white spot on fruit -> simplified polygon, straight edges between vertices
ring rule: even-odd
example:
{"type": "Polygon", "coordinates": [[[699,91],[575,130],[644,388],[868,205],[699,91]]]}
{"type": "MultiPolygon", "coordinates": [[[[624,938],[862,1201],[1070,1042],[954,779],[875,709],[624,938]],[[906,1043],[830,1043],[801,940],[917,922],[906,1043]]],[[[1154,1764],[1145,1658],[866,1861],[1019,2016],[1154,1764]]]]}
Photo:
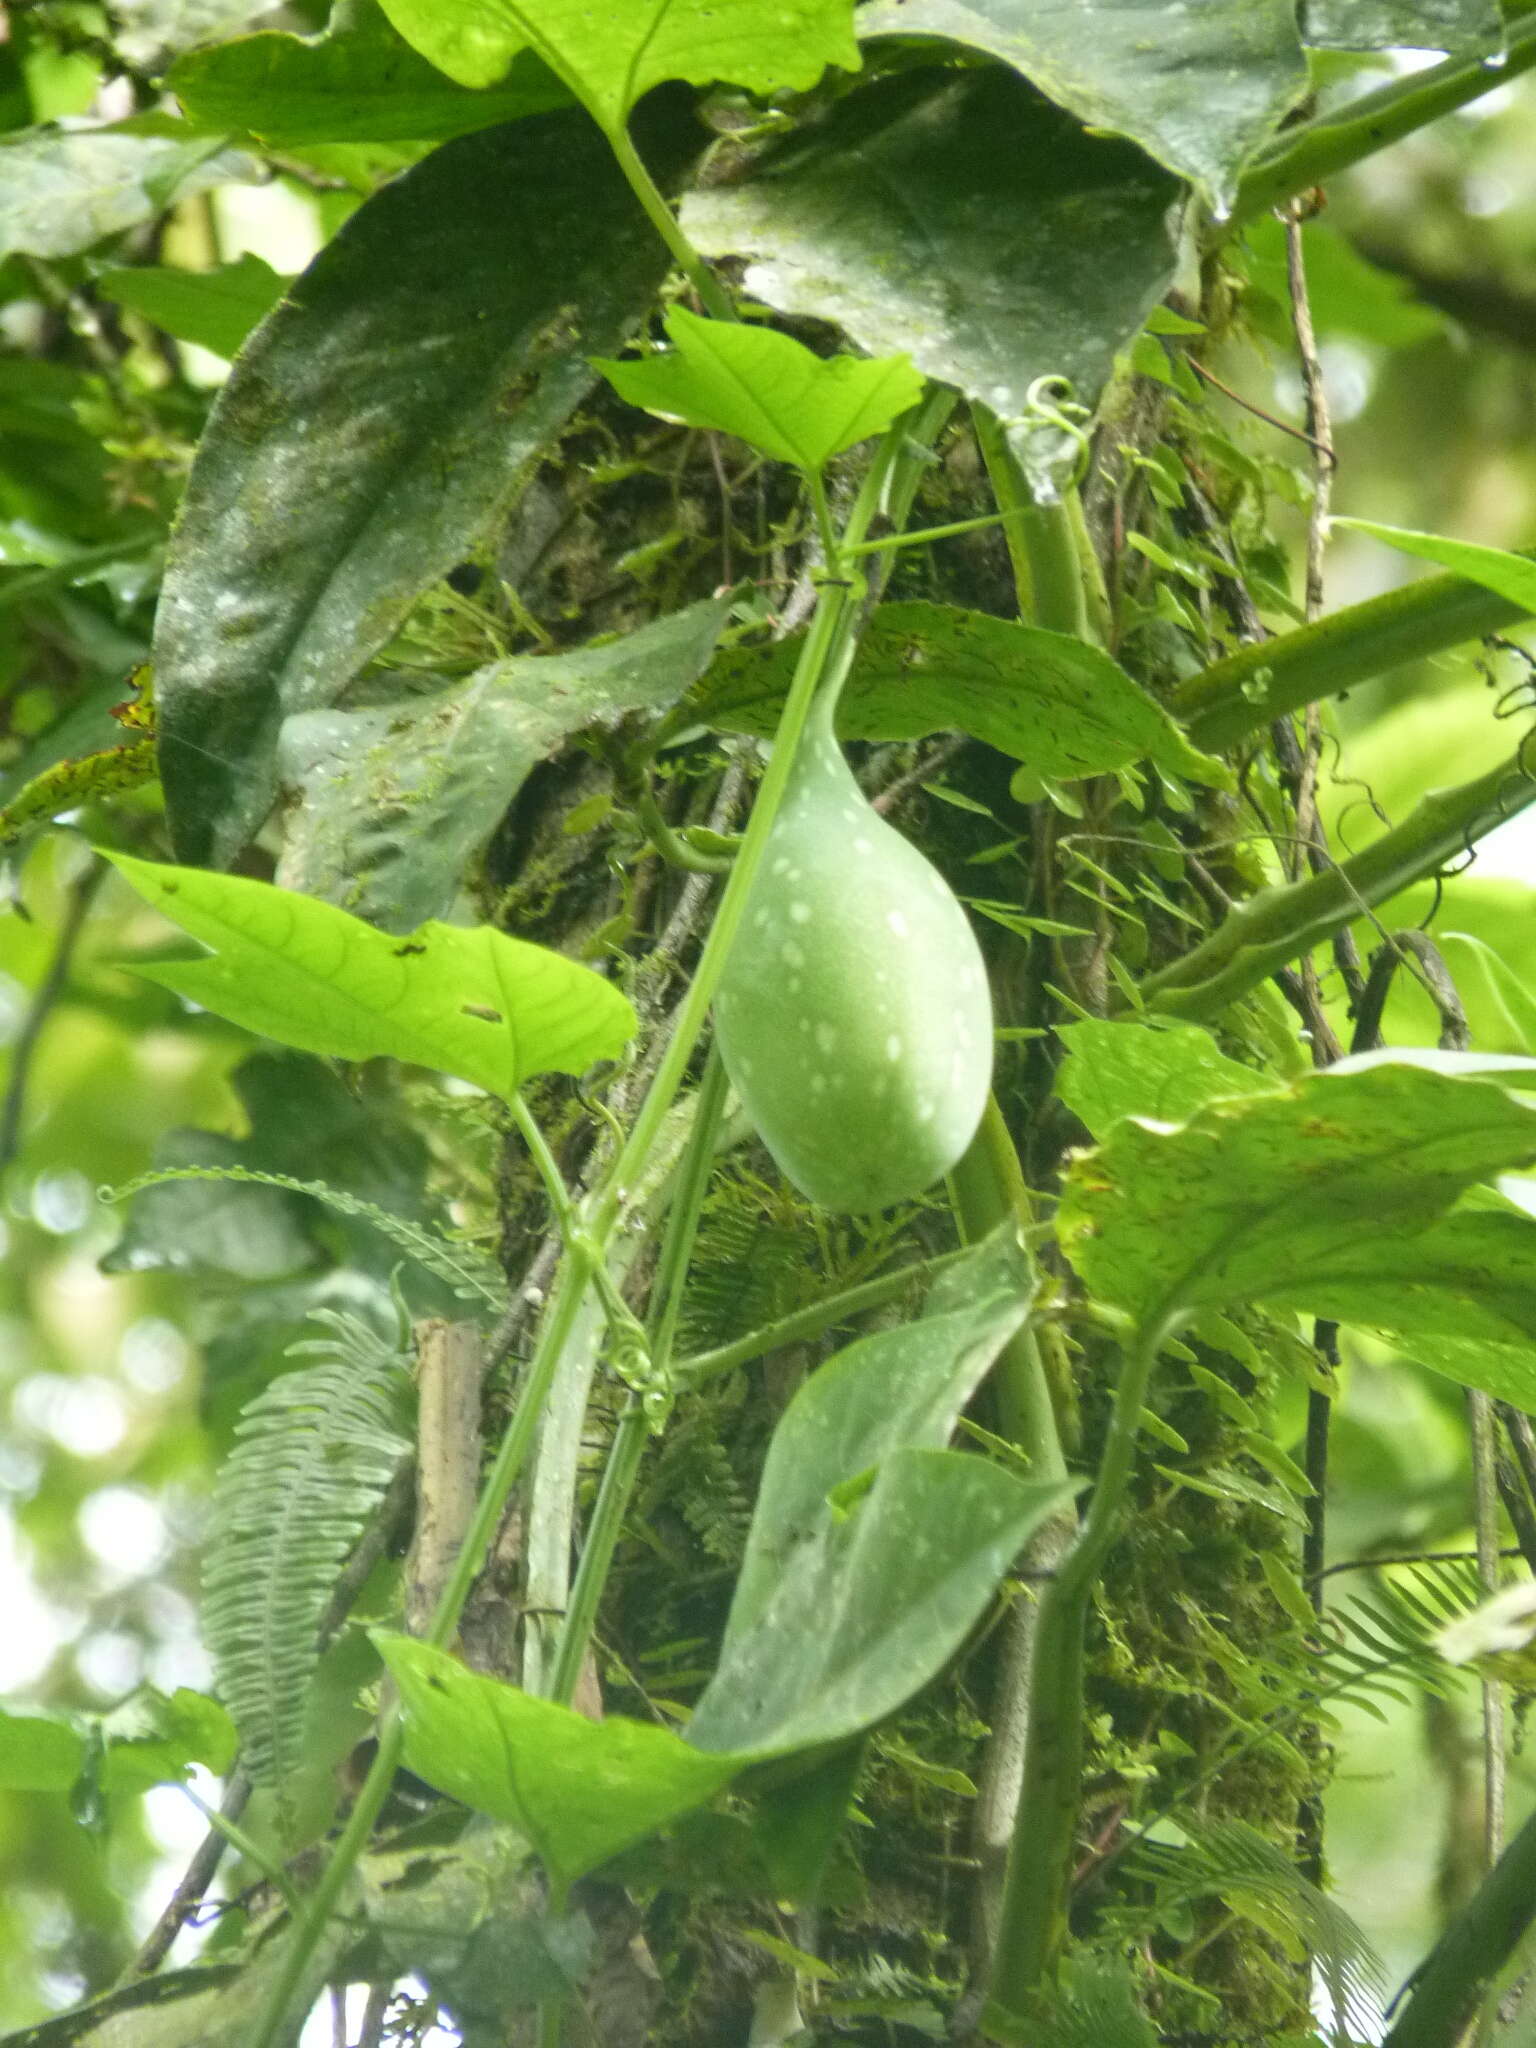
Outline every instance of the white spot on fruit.
{"type": "Polygon", "coordinates": [[[935,1114],[935,1106],[930,1100],[919,1100],[916,1110],[917,1120],[921,1123],[927,1123],[932,1121],[935,1114]]]}
{"type": "Polygon", "coordinates": [[[860,835],[855,837],[853,844],[855,852],[863,857],[873,853],[873,844],[866,836],[860,835]]]}
{"type": "Polygon", "coordinates": [[[809,920],[811,913],[809,905],[801,900],[790,903],[789,910],[789,915],[792,921],[797,924],[803,924],[809,920]]]}
{"type": "Polygon", "coordinates": [[[772,862],[771,872],[776,875],[786,875],[789,871],[790,863],[787,857],[781,855],[772,862]]]}
{"type": "Polygon", "coordinates": [[[786,940],[781,950],[781,956],[785,964],[793,968],[803,967],[805,963],[805,953],[793,940],[786,940]]]}
{"type": "Polygon", "coordinates": [[[906,939],[910,937],[910,928],[904,913],[898,910],[893,910],[887,913],[886,921],[890,930],[897,938],[906,939]]]}
{"type": "Polygon", "coordinates": [[[825,1052],[833,1052],[837,1046],[837,1034],[831,1026],[824,1022],[819,1022],[815,1029],[815,1036],[818,1047],[825,1052]]]}
{"type": "Polygon", "coordinates": [[[826,1085],[825,1077],[820,1074],[813,1074],[810,1079],[810,1088],[812,1093],[818,1095],[824,1092],[826,1085]]]}
{"type": "Polygon", "coordinates": [[[903,1050],[902,1041],[897,1034],[892,1033],[887,1037],[885,1047],[887,1059],[893,1063],[899,1062],[902,1057],[903,1050]]]}

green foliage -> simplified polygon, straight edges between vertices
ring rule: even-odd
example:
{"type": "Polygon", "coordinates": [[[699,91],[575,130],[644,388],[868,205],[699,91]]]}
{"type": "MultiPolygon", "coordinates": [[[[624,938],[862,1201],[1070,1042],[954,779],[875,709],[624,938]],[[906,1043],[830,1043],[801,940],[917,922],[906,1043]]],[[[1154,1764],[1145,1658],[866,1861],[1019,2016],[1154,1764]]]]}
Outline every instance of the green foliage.
{"type": "Polygon", "coordinates": [[[150,864],[113,854],[113,865],[148,901],[216,951],[211,959],[141,966],[136,970],[244,1026],[297,1048],[347,1059],[395,1057],[452,1072],[508,1099],[532,1076],[551,1071],[581,1074],[598,1059],[617,1057],[634,1030],[634,1013],[626,997],[591,970],[484,926],[471,930],[431,922],[399,940],[310,897],[240,878],[150,864]]]}
{"type": "MultiPolygon", "coordinates": [[[[524,466],[553,441],[590,388],[589,352],[614,346],[641,317],[662,274],[663,253],[650,242],[640,210],[583,115],[548,114],[448,143],[366,201],[240,357],[201,437],[157,612],[155,654],[163,778],[179,856],[227,863],[263,821],[274,797],[276,751],[284,716],[329,705],[399,625],[420,592],[448,571],[516,498],[524,466]],[[324,491],[312,488],[317,461],[328,473],[324,491]]],[[[684,155],[670,133],[662,155],[675,168],[684,155]]]]}
{"type": "MultiPolygon", "coordinates": [[[[297,1],[274,31],[229,0],[13,9],[0,91],[0,827],[6,846],[0,1540],[21,1690],[0,1719],[0,2020],[32,2043],[292,2045],[326,1987],[369,1985],[371,2035],[677,2045],[828,2031],[861,2043],[982,2029],[1041,2048],[1313,2039],[1312,1979],[1329,1985],[1340,2039],[1379,2032],[1373,1881],[1359,1878],[1357,1739],[1345,1707],[1383,1715],[1377,1773],[1426,1699],[1448,1804],[1464,1820],[1469,1687],[1438,1647],[1531,1522],[1536,1279],[1530,1167],[1535,1013],[1522,841],[1497,829],[1531,801],[1528,662],[1508,643],[1485,655],[1491,716],[1461,644],[1529,621],[1525,450],[1493,355],[1530,337],[1519,91],[1440,121],[1536,62],[1536,13],[1483,0],[1084,0],[297,1]],[[168,1921],[130,1968],[161,1820],[144,1789],[231,1764],[235,1723],[256,1783],[194,1967],[163,1970],[168,1921]],[[410,1587],[376,1554],[381,1496],[407,1450],[405,1338],[374,1329],[397,1285],[403,1312],[453,1316],[426,1341],[410,1587]],[[1328,469],[1344,587],[1373,575],[1372,535],[1442,572],[1321,616],[1290,555],[1328,469]],[[204,1619],[221,1698],[179,1687],[197,1496],[245,1409],[211,1505],[204,1619]],[[212,951],[119,962],[149,926],[93,846],[212,951]],[[1451,54],[1371,86],[1373,52],[1413,41],[1451,54]],[[1419,134],[1362,201],[1341,169],[1419,134]],[[1335,463],[1308,395],[1312,329],[1334,409],[1335,463]],[[115,1246],[89,1196],[101,1180],[133,1196],[115,1246]],[[1440,878],[1486,840],[1505,879],[1440,878]],[[1277,218],[1324,181],[1325,219],[1277,218]]],[[[1532,1829],[1435,1948],[1392,2038],[1422,2048],[1461,2028],[1529,1911],[1532,1829]]]]}
{"type": "Polygon", "coordinates": [[[291,1355],[317,1361],[283,1373],[246,1407],[215,1495],[214,1532],[204,1571],[203,1625],[222,1694],[240,1736],[242,1766],[252,1781],[284,1796],[290,1793],[302,1762],[319,1628],[337,1573],[410,1446],[404,1434],[409,1358],[390,1340],[356,1317],[318,1310],[313,1319],[331,1332],[293,1345],[291,1355]]]}
{"type": "Polygon", "coordinates": [[[1326,1292],[1333,1270],[1392,1268],[1404,1240],[1430,1227],[1461,1193],[1486,1177],[1536,1159],[1536,1108],[1491,1082],[1446,1077],[1415,1066],[1386,1063],[1362,1071],[1316,1075],[1281,1091],[1217,1099],[1186,1122],[1172,1127],[1131,1120],[1117,1122],[1097,1151],[1077,1161],[1066,1185],[1058,1225],[1061,1242],[1095,1292],[1150,1327],[1202,1306],[1221,1307],[1283,1294],[1293,1301],[1326,1292]]]}
{"type": "Polygon", "coordinates": [[[238,261],[196,274],[173,268],[124,267],[103,271],[97,283],[104,296],[140,314],[177,339],[191,342],[232,359],[250,332],[280,299],[291,280],[279,275],[266,263],[247,251],[238,261]]]}
{"type": "MultiPolygon", "coordinates": [[[[884,605],[871,619],[835,711],[837,731],[844,740],[907,740],[958,728],[1024,764],[1038,777],[1069,781],[1151,760],[1170,774],[1220,786],[1229,778],[1223,764],[1190,748],[1181,730],[1119,666],[1100,650],[1065,635],[967,610],[914,601],[884,605]]],[[[689,706],[719,731],[771,734],[790,679],[797,646],[783,643],[766,648],[728,648],[715,658],[689,706]]]]}
{"type": "Polygon", "coordinates": [[[401,1690],[407,1717],[406,1756],[411,1768],[462,1803],[515,1825],[535,1847],[555,1883],[562,1888],[625,1848],[713,1797],[742,1767],[745,1758],[704,1753],[667,1729],[612,1716],[598,1722],[465,1669],[452,1658],[406,1637],[377,1633],[374,1639],[401,1690]]]}
{"type": "MultiPolygon", "coordinates": [[[[164,1166],[110,1191],[113,1201],[126,1201],[156,1187],[187,1182],[213,1182],[274,1188],[314,1200],[339,1214],[363,1220],[415,1263],[447,1284],[459,1298],[496,1309],[503,1305],[505,1290],[495,1265],[468,1246],[460,1245],[360,1197],[322,1182],[301,1181],[291,1176],[231,1164],[203,1166],[164,1166]]],[[[241,1210],[237,1229],[249,1229],[249,1213],[241,1210]]]]}
{"type": "Polygon", "coordinates": [[[809,474],[818,473],[833,456],[883,429],[921,397],[923,380],[903,356],[868,362],[844,355],[824,360],[791,337],[767,329],[706,320],[675,306],[665,320],[671,350],[634,361],[593,361],[624,399],[668,418],[733,434],[775,459],[790,463],[809,474]]]}
{"type": "Polygon", "coordinates": [[[727,13],[700,0],[611,0],[599,8],[574,0],[473,0],[448,10],[424,0],[384,0],[385,10],[400,32],[447,74],[470,88],[495,85],[524,46],[534,49],[610,129],[616,129],[646,91],[665,80],[679,78],[703,85],[721,78],[763,94],[811,87],[829,63],[855,69],[859,61],[844,0],[738,0],[727,13]]]}

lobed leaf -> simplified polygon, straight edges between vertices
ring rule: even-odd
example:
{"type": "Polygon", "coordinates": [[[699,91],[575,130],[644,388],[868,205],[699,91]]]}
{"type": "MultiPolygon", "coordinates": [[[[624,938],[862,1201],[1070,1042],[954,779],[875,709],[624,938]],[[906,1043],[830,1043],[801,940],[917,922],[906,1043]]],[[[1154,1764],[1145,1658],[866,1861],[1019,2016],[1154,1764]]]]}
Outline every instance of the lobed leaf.
{"type": "Polygon", "coordinates": [[[793,337],[765,328],[706,319],[675,305],[664,322],[673,350],[628,362],[592,358],[595,366],[628,402],[689,425],[731,433],[775,459],[817,474],[835,454],[883,430],[922,397],[923,379],[904,355],[868,361],[841,354],[825,360],[793,337]]]}
{"type": "Polygon", "coordinates": [[[429,923],[405,938],[392,937],[328,904],[258,881],[144,862],[115,854],[107,855],[137,892],[194,937],[217,949],[212,959],[139,965],[136,970],[244,1027],[306,1051],[357,1060],[388,1056],[439,1069],[507,1098],[530,1076],[549,1071],[579,1074],[599,1059],[616,1057],[637,1027],[632,1006],[620,991],[586,966],[486,927],[468,928],[429,923]]]}

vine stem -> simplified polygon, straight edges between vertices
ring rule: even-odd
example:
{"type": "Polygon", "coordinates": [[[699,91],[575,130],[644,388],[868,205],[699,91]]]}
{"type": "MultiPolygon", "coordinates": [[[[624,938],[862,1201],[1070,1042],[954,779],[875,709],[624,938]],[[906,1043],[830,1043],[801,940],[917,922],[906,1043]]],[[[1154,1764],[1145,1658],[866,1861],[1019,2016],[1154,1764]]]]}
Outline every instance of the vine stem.
{"type": "MultiPolygon", "coordinates": [[[[840,555],[829,567],[775,739],[774,750],[715,919],[665,1052],[626,1140],[603,1181],[584,1205],[573,1204],[536,1122],[515,1094],[511,1112],[544,1182],[567,1250],[510,1422],[481,1492],[469,1529],[423,1639],[436,1648],[447,1647],[528,1455],[546,1402],[613,1230],[642,1178],[701,1035],[813,701],[821,689],[834,689],[851,661],[861,617],[862,587],[838,574],[840,555]]],[[[294,2021],[292,2015],[329,1921],[377,1820],[402,1755],[404,1735],[399,1706],[392,1703],[380,1721],[377,1752],[356,1802],[287,1948],[252,2040],[252,2048],[276,2048],[294,2021]]],[[[854,503],[841,544],[862,541],[875,515],[896,500],[908,504],[928,448],[954,403],[951,394],[935,391],[887,432],[854,503]]]]}
{"type": "Polygon", "coordinates": [[[845,550],[860,543],[887,500],[914,491],[920,464],[953,404],[952,395],[935,391],[887,432],[864,480],[834,554],[827,562],[816,611],[799,657],[769,761],[721,901],[665,1053],[625,1143],[606,1180],[593,1198],[587,1225],[599,1243],[607,1238],[649,1156],[699,1042],[793,765],[794,756],[813,701],[821,692],[835,690],[850,665],[862,616],[863,585],[842,574],[845,550]]]}
{"type": "Polygon", "coordinates": [[[1134,1460],[1141,1415],[1158,1352],[1175,1321],[1166,1311],[1144,1322],[1126,1353],[1092,1498],[1079,1535],[1041,1597],[1032,1665],[1028,1741],[1020,1809],[1029,1821],[1014,1834],[988,2002],[1009,2023],[1028,2020],[1033,1999],[1053,1976],[1065,1932],[1070,1865],[1081,1798],[1084,1632],[1091,1592],[1116,1535],[1134,1460]]]}
{"type": "Polygon", "coordinates": [[[728,298],[681,227],[636,150],[626,125],[599,121],[618,164],[654,228],[695,289],[706,310],[712,317],[732,321],[736,316],[728,298]]]}
{"type": "MultiPolygon", "coordinates": [[[[561,1704],[569,1703],[577,1684],[607,1576],[638,1477],[650,1423],[640,1398],[631,1396],[616,1427],[558,1641],[548,1695],[561,1704]]],[[[668,1219],[653,1292],[652,1326],[649,1333],[652,1365],[661,1385],[669,1381],[671,1352],[682,1300],[682,1284],[691,1256],[727,1093],[724,1069],[717,1050],[712,1048],[696,1100],[693,1126],[668,1219]]]]}

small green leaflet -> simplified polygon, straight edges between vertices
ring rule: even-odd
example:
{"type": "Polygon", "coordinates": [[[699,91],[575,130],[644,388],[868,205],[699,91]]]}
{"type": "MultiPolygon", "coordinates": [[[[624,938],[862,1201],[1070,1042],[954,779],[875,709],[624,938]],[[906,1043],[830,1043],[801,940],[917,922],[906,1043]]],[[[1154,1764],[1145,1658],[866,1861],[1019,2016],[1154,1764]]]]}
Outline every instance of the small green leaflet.
{"type": "Polygon", "coordinates": [[[837,453],[885,429],[920,399],[924,380],[905,355],[866,360],[844,355],[825,360],[791,337],[767,329],[705,319],[675,306],[665,321],[673,352],[630,361],[591,360],[624,399],[664,417],[733,434],[771,457],[815,474],[837,453]]]}
{"type": "Polygon", "coordinates": [[[592,970],[547,949],[508,937],[488,927],[465,928],[430,922],[404,937],[385,934],[331,905],[258,881],[107,854],[134,890],[186,931],[215,950],[213,958],[138,966],[137,971],[244,1027],[305,1051],[354,1060],[388,1056],[439,1069],[507,1098],[529,1077],[546,1071],[581,1074],[597,1060],[616,1057],[637,1028],[629,999],[592,970]]]}
{"type": "Polygon", "coordinates": [[[1403,1241],[1429,1228],[1469,1186],[1536,1160],[1536,1108],[1495,1083],[1389,1061],[1361,1070],[1311,1075],[1283,1090],[1217,1099],[1179,1125],[1121,1119],[1095,1151],[1079,1156],[1071,1169],[1056,1223],[1061,1243],[1093,1292],[1148,1326],[1196,1309],[1268,1299],[1281,1288],[1292,1303],[1319,1311],[1333,1281],[1357,1287],[1401,1272],[1403,1241]]]}
{"type": "Polygon", "coordinates": [[[533,1845],[555,1879],[568,1883],[712,1797],[749,1759],[705,1753],[665,1728],[612,1715],[596,1723],[570,1709],[470,1671],[448,1654],[417,1640],[378,1630],[371,1635],[400,1690],[406,1717],[406,1764],[450,1797],[518,1828],[533,1845]]]}
{"type": "Polygon", "coordinates": [[[1511,552],[1355,518],[1335,517],[1330,521],[1331,527],[1363,532],[1410,556],[1432,562],[1488,589],[1531,612],[1536,614],[1536,554],[1511,552]]]}
{"type": "Polygon", "coordinates": [[[233,358],[246,336],[281,297],[293,279],[279,274],[260,258],[247,252],[236,261],[202,273],[167,267],[117,267],[102,272],[96,283],[105,297],[141,315],[177,339],[194,343],[226,358],[233,358]]]}
{"type": "Polygon", "coordinates": [[[809,90],[829,64],[857,71],[861,60],[853,34],[851,0],[651,0],[381,0],[385,12],[403,37],[446,74],[467,87],[488,87],[503,78],[517,52],[530,47],[557,73],[609,133],[619,128],[636,102],[655,85],[674,78],[701,85],[723,80],[762,95],[785,89],[809,90]]]}

